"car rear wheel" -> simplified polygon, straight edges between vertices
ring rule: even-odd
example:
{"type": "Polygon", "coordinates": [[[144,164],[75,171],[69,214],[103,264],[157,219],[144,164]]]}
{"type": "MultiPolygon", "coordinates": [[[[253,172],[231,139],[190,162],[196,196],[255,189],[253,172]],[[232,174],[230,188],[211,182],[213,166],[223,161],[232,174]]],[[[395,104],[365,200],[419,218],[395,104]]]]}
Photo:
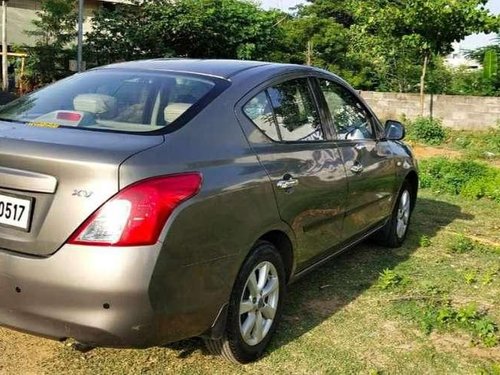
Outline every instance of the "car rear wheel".
{"type": "Polygon", "coordinates": [[[394,208],[391,216],[385,226],[375,233],[374,238],[376,242],[382,245],[395,248],[401,246],[406,238],[410,222],[414,202],[412,202],[413,197],[410,185],[406,181],[402,187],[399,194],[398,199],[394,208]]]}
{"type": "Polygon", "coordinates": [[[238,275],[233,289],[228,308],[228,314],[224,336],[220,339],[205,339],[206,346],[212,354],[221,355],[229,361],[237,363],[246,363],[254,361],[261,356],[268,344],[276,328],[281,315],[282,304],[285,291],[285,272],[283,262],[276,248],[270,242],[259,242],[243,265],[238,275]]]}

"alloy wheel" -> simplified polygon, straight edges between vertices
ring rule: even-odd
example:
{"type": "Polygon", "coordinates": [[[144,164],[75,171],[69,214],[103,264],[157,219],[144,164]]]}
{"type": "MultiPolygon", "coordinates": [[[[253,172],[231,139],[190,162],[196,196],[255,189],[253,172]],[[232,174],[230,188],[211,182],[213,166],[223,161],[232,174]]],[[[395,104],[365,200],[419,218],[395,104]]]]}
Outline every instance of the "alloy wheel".
{"type": "Polygon", "coordinates": [[[279,278],[278,273],[274,265],[271,262],[265,261],[258,264],[252,271],[248,277],[241,297],[239,309],[239,323],[241,336],[246,344],[252,346],[258,345],[267,335],[273,324],[279,301],[279,278]]]}
{"type": "Polygon", "coordinates": [[[410,204],[411,200],[410,194],[408,190],[404,190],[401,195],[398,209],[397,214],[397,220],[396,233],[399,238],[403,238],[407,230],[410,216],[411,210],[410,204]]]}

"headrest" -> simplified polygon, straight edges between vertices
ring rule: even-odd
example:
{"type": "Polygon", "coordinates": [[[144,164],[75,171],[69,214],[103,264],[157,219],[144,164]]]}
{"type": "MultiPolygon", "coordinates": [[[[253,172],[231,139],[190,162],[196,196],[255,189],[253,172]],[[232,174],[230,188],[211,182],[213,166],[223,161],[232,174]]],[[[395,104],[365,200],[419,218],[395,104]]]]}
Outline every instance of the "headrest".
{"type": "Polygon", "coordinates": [[[116,108],[116,99],[112,96],[101,94],[84,94],[78,95],[74,98],[73,103],[74,109],[78,111],[82,111],[91,113],[96,114],[101,114],[106,113],[112,111],[116,108]]]}
{"type": "Polygon", "coordinates": [[[190,108],[192,105],[192,103],[170,103],[165,107],[164,112],[164,116],[165,120],[167,123],[171,123],[174,121],[190,108]]]}

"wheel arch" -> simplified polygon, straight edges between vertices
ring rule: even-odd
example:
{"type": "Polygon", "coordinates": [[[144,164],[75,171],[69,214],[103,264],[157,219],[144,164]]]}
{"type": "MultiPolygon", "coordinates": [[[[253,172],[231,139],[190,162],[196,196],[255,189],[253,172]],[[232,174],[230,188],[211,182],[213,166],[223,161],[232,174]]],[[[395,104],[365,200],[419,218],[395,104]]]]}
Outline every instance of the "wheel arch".
{"type": "MultiPolygon", "coordinates": [[[[289,282],[295,270],[295,263],[293,237],[291,238],[294,232],[287,233],[286,229],[272,229],[262,234],[254,243],[251,248],[254,249],[256,244],[263,241],[271,243],[278,251],[283,261],[286,274],[286,283],[289,282]]],[[[225,302],[221,307],[211,327],[200,336],[205,338],[220,339],[223,335],[226,325],[228,309],[228,302],[225,302]]],[[[250,249],[241,263],[240,268],[252,253],[250,249]]]]}
{"type": "Polygon", "coordinates": [[[290,279],[294,270],[294,250],[293,244],[291,240],[287,234],[283,231],[279,230],[271,230],[260,237],[257,241],[265,241],[269,242],[275,246],[279,253],[283,261],[285,269],[287,279],[286,280],[287,284],[290,279]]]}
{"type": "Polygon", "coordinates": [[[411,170],[406,176],[404,180],[404,181],[408,182],[411,188],[411,194],[412,198],[411,202],[412,206],[412,211],[415,207],[416,201],[418,193],[419,181],[418,175],[415,170],[411,170]]]}

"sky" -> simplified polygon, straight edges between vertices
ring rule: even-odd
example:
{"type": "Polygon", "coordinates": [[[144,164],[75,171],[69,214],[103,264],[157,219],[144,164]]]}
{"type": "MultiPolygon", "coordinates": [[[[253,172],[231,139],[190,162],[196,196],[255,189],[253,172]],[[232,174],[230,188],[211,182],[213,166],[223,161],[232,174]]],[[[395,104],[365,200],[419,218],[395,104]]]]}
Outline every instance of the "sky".
{"type": "MultiPolygon", "coordinates": [[[[476,34],[468,37],[460,43],[460,47],[464,49],[473,49],[487,45],[491,44],[496,35],[492,34],[488,35],[482,34],[476,34]]],[[[277,8],[285,10],[296,5],[300,3],[304,3],[304,0],[261,0],[262,6],[267,9],[272,8],[277,8]]],[[[487,6],[493,13],[498,14],[500,13],[500,0],[489,0],[487,6]]]]}

